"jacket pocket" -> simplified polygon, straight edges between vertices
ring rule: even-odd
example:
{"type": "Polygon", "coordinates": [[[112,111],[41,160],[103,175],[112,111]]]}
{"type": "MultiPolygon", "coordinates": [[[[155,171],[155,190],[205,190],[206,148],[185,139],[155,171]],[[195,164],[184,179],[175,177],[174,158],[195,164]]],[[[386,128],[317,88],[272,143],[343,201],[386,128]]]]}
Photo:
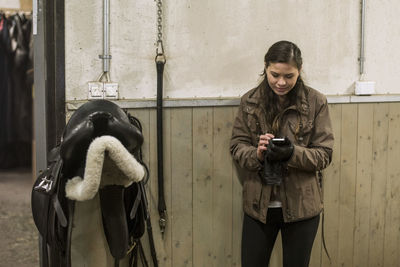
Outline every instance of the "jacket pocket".
{"type": "Polygon", "coordinates": [[[299,145],[306,146],[309,144],[310,138],[313,128],[313,121],[311,120],[301,124],[300,126],[298,122],[290,121],[288,121],[289,128],[299,145]]]}
{"type": "Polygon", "coordinates": [[[253,178],[246,181],[245,182],[243,188],[243,198],[245,203],[244,204],[250,208],[258,213],[260,209],[262,202],[261,204],[262,194],[262,186],[260,181],[257,181],[257,178],[253,177],[253,178]]]}
{"type": "Polygon", "coordinates": [[[318,197],[315,195],[319,193],[315,191],[312,184],[311,183],[307,183],[302,189],[303,205],[304,210],[304,214],[305,216],[309,216],[309,214],[314,214],[317,209],[317,204],[316,204],[318,197]]]}
{"type": "Polygon", "coordinates": [[[255,113],[255,107],[247,106],[244,109],[244,113],[246,114],[247,118],[247,127],[249,128],[254,145],[257,145],[258,143],[258,139],[261,132],[261,129],[259,121],[255,113]]]}

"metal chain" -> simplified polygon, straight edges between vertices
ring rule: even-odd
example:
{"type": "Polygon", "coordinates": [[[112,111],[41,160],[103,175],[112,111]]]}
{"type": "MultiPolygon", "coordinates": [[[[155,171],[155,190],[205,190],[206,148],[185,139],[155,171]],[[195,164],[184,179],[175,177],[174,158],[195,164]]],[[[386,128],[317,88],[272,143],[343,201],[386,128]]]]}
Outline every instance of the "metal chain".
{"type": "Polygon", "coordinates": [[[157,37],[157,55],[162,55],[164,54],[163,41],[163,36],[162,29],[163,31],[162,24],[162,14],[163,16],[162,9],[162,0],[157,0],[157,32],[158,30],[157,37]],[[159,51],[159,47],[160,49],[162,51],[159,51]]]}
{"type": "Polygon", "coordinates": [[[162,0],[158,0],[157,3],[157,22],[158,38],[157,43],[163,42],[162,41],[162,0]]]}

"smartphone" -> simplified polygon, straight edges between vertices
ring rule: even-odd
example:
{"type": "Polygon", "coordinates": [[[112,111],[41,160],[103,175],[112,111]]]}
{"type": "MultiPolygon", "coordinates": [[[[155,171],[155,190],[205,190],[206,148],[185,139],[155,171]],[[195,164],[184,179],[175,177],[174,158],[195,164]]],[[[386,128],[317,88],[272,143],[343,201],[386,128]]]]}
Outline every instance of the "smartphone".
{"type": "Polygon", "coordinates": [[[270,140],[273,141],[271,142],[275,145],[281,145],[285,144],[285,138],[274,138],[270,140]]]}

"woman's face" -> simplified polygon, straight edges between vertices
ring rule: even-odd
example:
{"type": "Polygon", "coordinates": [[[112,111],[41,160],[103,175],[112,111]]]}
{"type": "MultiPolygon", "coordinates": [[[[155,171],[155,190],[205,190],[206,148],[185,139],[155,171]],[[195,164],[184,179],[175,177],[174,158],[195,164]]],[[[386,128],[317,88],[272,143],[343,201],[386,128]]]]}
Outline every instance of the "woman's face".
{"type": "Polygon", "coordinates": [[[271,88],[278,96],[283,96],[289,93],[294,87],[300,74],[298,68],[290,64],[286,63],[270,63],[268,67],[266,67],[266,71],[268,83],[271,88]]]}

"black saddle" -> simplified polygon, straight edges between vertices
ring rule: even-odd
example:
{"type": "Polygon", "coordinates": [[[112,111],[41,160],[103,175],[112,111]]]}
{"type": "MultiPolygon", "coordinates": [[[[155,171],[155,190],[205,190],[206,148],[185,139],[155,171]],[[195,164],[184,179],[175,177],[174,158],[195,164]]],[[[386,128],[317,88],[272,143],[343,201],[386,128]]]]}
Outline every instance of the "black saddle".
{"type": "MultiPolygon", "coordinates": [[[[34,221],[43,240],[41,247],[44,266],[70,266],[70,241],[75,201],[66,198],[65,187],[66,182],[73,177],[78,176],[83,177],[87,151],[90,144],[97,137],[108,135],[117,138],[130,153],[141,163],[141,147],[143,140],[140,122],[125,112],[115,104],[106,100],[94,100],[83,105],[73,114],[65,128],[60,145],[53,149],[48,155],[48,168],[40,174],[33,186],[32,195],[32,210],[34,221]]],[[[107,185],[99,189],[100,202],[105,235],[112,255],[115,259],[115,266],[118,266],[119,261],[126,256],[144,233],[147,205],[143,182],[138,182],[126,187],[119,185],[107,185]]]]}

